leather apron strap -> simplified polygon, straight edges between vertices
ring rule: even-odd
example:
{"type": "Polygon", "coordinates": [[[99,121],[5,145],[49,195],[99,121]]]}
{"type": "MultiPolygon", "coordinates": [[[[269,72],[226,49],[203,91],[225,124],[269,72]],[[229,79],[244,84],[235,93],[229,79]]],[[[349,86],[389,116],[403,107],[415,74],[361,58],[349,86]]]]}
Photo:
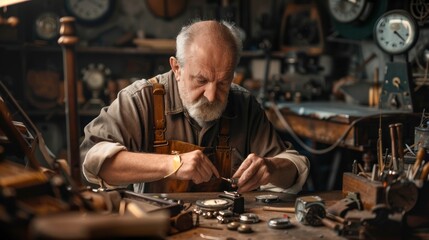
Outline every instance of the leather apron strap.
{"type": "Polygon", "coordinates": [[[155,134],[154,139],[154,147],[157,146],[164,145],[167,143],[165,139],[166,124],[164,112],[164,96],[165,94],[164,85],[157,82],[156,76],[148,80],[153,86],[154,110],[154,130],[155,134]]]}

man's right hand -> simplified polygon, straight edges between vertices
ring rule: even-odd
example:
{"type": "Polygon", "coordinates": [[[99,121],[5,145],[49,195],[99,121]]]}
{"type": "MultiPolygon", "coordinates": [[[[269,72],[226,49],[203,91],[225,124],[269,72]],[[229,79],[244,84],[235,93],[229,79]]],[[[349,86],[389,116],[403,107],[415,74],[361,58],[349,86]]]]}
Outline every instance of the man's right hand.
{"type": "Polygon", "coordinates": [[[220,177],[219,172],[207,156],[200,150],[196,150],[191,152],[180,154],[182,165],[178,170],[173,176],[177,179],[182,180],[192,180],[195,184],[199,184],[203,182],[209,182],[214,174],[218,179],[220,177]]]}

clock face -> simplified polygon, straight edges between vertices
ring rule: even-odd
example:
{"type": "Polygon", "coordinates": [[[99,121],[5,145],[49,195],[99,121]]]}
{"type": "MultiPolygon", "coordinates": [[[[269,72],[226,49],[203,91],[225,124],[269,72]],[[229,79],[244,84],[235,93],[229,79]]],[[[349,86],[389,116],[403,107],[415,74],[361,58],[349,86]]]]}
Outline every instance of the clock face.
{"type": "Polygon", "coordinates": [[[328,7],[333,18],[339,22],[345,23],[349,23],[355,21],[364,16],[367,10],[368,12],[367,6],[369,6],[367,2],[367,0],[328,0],[328,7]]]}
{"type": "Polygon", "coordinates": [[[418,36],[418,26],[414,20],[406,11],[402,10],[394,10],[386,13],[381,16],[377,21],[374,27],[374,39],[379,47],[384,51],[389,54],[394,55],[404,53],[408,51],[413,47],[417,40],[418,36]]]}
{"type": "Polygon", "coordinates": [[[93,64],[89,64],[86,68],[82,69],[83,81],[85,81],[87,85],[90,90],[99,90],[103,89],[108,77],[109,77],[111,72],[109,68],[107,68],[102,64],[96,64],[98,65],[93,64]]]}
{"type": "Polygon", "coordinates": [[[225,209],[229,207],[233,204],[232,200],[220,198],[216,198],[218,199],[197,200],[196,203],[196,205],[200,207],[205,209],[209,209],[216,210],[225,209]]]}
{"type": "Polygon", "coordinates": [[[297,221],[302,223],[304,221],[304,217],[306,212],[305,207],[303,202],[297,200],[295,207],[295,216],[297,220],[297,221]]]}
{"type": "Polygon", "coordinates": [[[112,13],[113,9],[113,0],[66,0],[66,8],[79,22],[84,23],[94,23],[99,22],[104,19],[112,13]]]}
{"type": "Polygon", "coordinates": [[[35,27],[36,33],[38,37],[45,40],[49,40],[53,39],[59,35],[59,31],[60,25],[59,17],[56,14],[52,13],[44,13],[37,17],[37,18],[35,22],[35,27]]]}
{"type": "Polygon", "coordinates": [[[324,202],[320,197],[316,196],[303,196],[305,197],[300,197],[296,199],[295,206],[295,216],[298,222],[300,222],[304,224],[309,224],[313,226],[320,225],[320,219],[318,218],[323,218],[325,217],[325,213],[324,202]]]}

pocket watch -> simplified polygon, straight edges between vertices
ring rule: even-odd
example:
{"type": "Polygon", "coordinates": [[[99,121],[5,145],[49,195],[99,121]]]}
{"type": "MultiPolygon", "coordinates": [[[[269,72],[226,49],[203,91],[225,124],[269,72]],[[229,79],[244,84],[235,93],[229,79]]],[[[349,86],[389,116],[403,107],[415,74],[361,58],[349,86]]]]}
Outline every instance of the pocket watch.
{"type": "Polygon", "coordinates": [[[349,23],[360,20],[362,21],[366,19],[371,10],[372,6],[371,1],[367,0],[328,0],[328,6],[330,13],[335,20],[342,23],[349,23]]]}
{"type": "Polygon", "coordinates": [[[100,22],[105,19],[113,13],[114,7],[114,0],[65,0],[65,8],[71,15],[75,17],[78,22],[85,24],[95,24],[100,22]]]}
{"type": "Polygon", "coordinates": [[[229,199],[219,198],[214,198],[216,199],[197,200],[196,203],[197,206],[204,210],[210,210],[215,211],[227,209],[227,208],[232,207],[233,203],[233,201],[229,199]]]}
{"type": "Polygon", "coordinates": [[[418,38],[419,31],[418,26],[416,22],[408,12],[404,10],[397,9],[385,13],[376,21],[373,32],[374,36],[374,40],[380,49],[389,54],[394,55],[401,54],[406,52],[410,50],[415,44],[418,38]]]}
{"type": "Polygon", "coordinates": [[[270,194],[267,194],[263,195],[259,195],[255,197],[255,199],[257,202],[266,203],[270,203],[277,202],[279,199],[280,198],[276,195],[270,194]]]}
{"type": "Polygon", "coordinates": [[[296,199],[295,206],[295,215],[297,220],[302,223],[307,225],[316,226],[321,225],[321,218],[324,218],[326,214],[324,201],[318,196],[303,196],[305,197],[300,197],[296,199]]]}

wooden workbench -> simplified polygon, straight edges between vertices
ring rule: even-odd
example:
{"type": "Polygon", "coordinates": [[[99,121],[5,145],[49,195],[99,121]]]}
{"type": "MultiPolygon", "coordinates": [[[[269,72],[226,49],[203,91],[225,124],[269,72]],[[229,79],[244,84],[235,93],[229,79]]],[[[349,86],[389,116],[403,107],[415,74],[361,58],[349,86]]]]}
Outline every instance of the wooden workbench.
{"type": "MultiPolygon", "coordinates": [[[[317,227],[307,226],[297,222],[293,213],[286,213],[262,210],[262,206],[290,207],[294,206],[296,196],[288,194],[267,192],[251,192],[243,194],[245,201],[245,213],[256,213],[260,217],[260,222],[255,224],[250,224],[253,230],[253,233],[239,233],[236,231],[228,230],[226,224],[219,224],[216,219],[207,219],[200,217],[200,225],[220,228],[222,229],[212,229],[201,227],[196,228],[169,236],[167,239],[202,239],[201,234],[208,236],[215,237],[212,239],[267,239],[346,239],[339,236],[332,230],[323,226],[317,227]],[[280,217],[284,217],[285,215],[289,216],[294,226],[288,229],[273,229],[268,227],[267,223],[271,218],[280,217]],[[266,204],[255,201],[255,196],[263,194],[274,194],[280,197],[281,201],[274,203],[266,204]]],[[[195,203],[196,200],[203,199],[217,198],[220,193],[174,193],[165,195],[169,198],[184,200],[187,203],[195,203]]],[[[327,206],[342,198],[342,193],[339,191],[334,191],[317,194],[324,199],[327,206]]]]}
{"type": "Polygon", "coordinates": [[[390,143],[389,129],[388,125],[392,123],[403,123],[403,143],[413,144],[414,140],[414,127],[418,126],[421,118],[421,114],[400,111],[386,110],[355,105],[348,104],[341,102],[307,102],[303,103],[280,103],[273,106],[270,104],[266,110],[268,117],[278,131],[282,132],[293,133],[299,137],[306,138],[318,143],[333,144],[342,139],[337,146],[362,152],[375,150],[378,137],[378,131],[380,124],[380,115],[381,113],[382,134],[384,145],[387,147],[390,143]],[[278,109],[282,116],[277,115],[274,108],[278,109]],[[290,126],[285,126],[284,121],[290,126]]]}

